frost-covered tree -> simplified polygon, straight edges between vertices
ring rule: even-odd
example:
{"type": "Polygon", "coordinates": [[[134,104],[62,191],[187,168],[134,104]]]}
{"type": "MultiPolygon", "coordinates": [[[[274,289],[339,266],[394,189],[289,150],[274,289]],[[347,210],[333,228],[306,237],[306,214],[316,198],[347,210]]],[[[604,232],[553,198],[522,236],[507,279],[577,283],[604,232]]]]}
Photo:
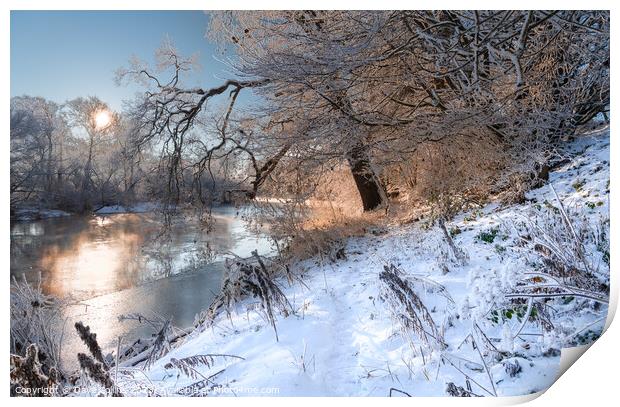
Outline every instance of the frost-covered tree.
{"type": "Polygon", "coordinates": [[[11,151],[11,205],[27,200],[35,200],[50,204],[56,200],[57,188],[62,179],[63,157],[63,141],[67,131],[66,123],[60,112],[60,107],[55,103],[39,97],[22,96],[12,98],[10,108],[11,112],[10,127],[11,151]]]}
{"type": "Polygon", "coordinates": [[[294,180],[306,193],[318,184],[322,173],[344,162],[349,166],[365,211],[386,205],[386,169],[397,164],[411,165],[411,154],[424,145],[449,144],[457,137],[469,138],[468,157],[480,161],[486,158],[476,154],[477,146],[495,144],[517,170],[542,173],[555,144],[609,105],[609,12],[580,11],[242,11],[212,13],[209,33],[225,47],[232,47],[231,69],[235,74],[220,86],[209,89],[184,87],[181,77],[194,61],[181,57],[171,45],[159,50],[157,70],[136,62],[119,76],[142,80],[148,88],[137,110],[143,131],[143,142],[160,140],[169,171],[169,192],[176,191],[177,199],[182,186],[184,153],[200,116],[218,95],[228,95],[228,103],[219,117],[214,139],[192,165],[196,174],[204,174],[213,158],[241,155],[250,163],[248,196],[253,197],[269,177],[284,183],[294,180]],[[264,104],[253,112],[235,115],[236,97],[248,87],[261,96],[264,104]]]}
{"type": "Polygon", "coordinates": [[[83,168],[80,190],[82,210],[85,211],[92,209],[91,195],[93,186],[93,176],[99,175],[94,171],[93,162],[95,155],[95,150],[98,145],[105,141],[105,136],[111,134],[114,130],[118,121],[118,117],[116,113],[112,112],[106,104],[98,98],[93,96],[86,98],[79,98],[72,100],[67,103],[67,115],[72,125],[82,129],[86,136],[87,142],[87,150],[86,159],[83,168]]]}

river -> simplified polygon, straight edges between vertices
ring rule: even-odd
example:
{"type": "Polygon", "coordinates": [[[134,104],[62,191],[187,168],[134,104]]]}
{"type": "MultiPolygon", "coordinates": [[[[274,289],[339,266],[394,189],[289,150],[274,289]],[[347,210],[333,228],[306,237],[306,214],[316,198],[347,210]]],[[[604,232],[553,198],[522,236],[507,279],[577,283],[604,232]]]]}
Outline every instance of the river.
{"type": "Polygon", "coordinates": [[[114,348],[120,336],[125,344],[153,333],[150,326],[133,321],[119,321],[117,316],[138,313],[151,317],[155,315],[172,319],[174,325],[182,328],[191,327],[196,313],[208,306],[220,288],[224,268],[222,260],[231,253],[244,257],[250,256],[251,251],[256,250],[261,254],[270,254],[273,250],[269,240],[265,236],[250,229],[235,207],[219,207],[213,209],[213,221],[208,231],[197,222],[179,219],[164,234],[158,213],[72,216],[11,224],[10,278],[25,279],[31,283],[41,283],[42,291],[60,298],[70,299],[76,304],[67,309],[64,348],[63,352],[69,359],[62,364],[75,366],[75,353],[85,350],[73,328],[74,322],[81,320],[95,332],[101,345],[108,351],[114,348]]]}

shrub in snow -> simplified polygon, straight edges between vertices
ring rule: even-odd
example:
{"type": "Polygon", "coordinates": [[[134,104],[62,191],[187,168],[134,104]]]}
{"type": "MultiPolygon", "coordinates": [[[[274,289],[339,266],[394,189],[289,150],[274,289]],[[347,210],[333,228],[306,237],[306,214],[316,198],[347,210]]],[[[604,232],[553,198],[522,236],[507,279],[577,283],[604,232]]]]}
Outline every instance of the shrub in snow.
{"type": "Polygon", "coordinates": [[[522,368],[517,359],[512,360],[514,361],[506,360],[502,363],[504,367],[506,374],[510,377],[516,377],[522,370],[522,368]]]}
{"type": "Polygon", "coordinates": [[[512,261],[500,267],[485,269],[478,267],[471,269],[468,278],[468,286],[470,293],[467,298],[467,303],[469,310],[468,315],[478,321],[484,321],[490,310],[497,308],[507,303],[506,294],[512,292],[517,283],[519,273],[523,266],[515,261],[512,261]]]}
{"type": "Polygon", "coordinates": [[[514,224],[527,250],[538,254],[538,266],[551,276],[562,279],[562,281],[586,290],[607,294],[609,281],[609,243],[608,234],[609,224],[601,219],[592,219],[592,216],[582,210],[571,208],[565,208],[562,202],[557,198],[556,206],[542,207],[532,210],[520,223],[514,224]]]}
{"type": "Polygon", "coordinates": [[[280,311],[286,316],[292,312],[292,307],[285,295],[274,280],[274,276],[270,272],[257,252],[252,251],[254,261],[238,258],[226,263],[227,270],[220,294],[214,300],[208,309],[200,313],[195,324],[200,325],[205,323],[210,324],[221,310],[225,310],[230,315],[234,306],[247,296],[251,296],[259,299],[261,309],[275,332],[276,340],[278,339],[275,317],[276,311],[280,311]]]}
{"type": "Polygon", "coordinates": [[[11,396],[28,396],[32,395],[37,396],[56,396],[55,391],[45,391],[43,390],[59,389],[56,387],[60,382],[60,377],[58,372],[54,367],[50,368],[47,375],[43,373],[41,364],[39,360],[39,352],[36,344],[30,344],[27,348],[24,357],[12,354],[10,356],[10,390],[11,396]],[[37,394],[18,391],[18,388],[35,391],[40,390],[37,394]]]}
{"type": "Polygon", "coordinates": [[[32,344],[36,344],[37,358],[41,363],[41,368],[44,374],[49,373],[51,368],[56,369],[62,377],[66,376],[63,370],[61,362],[62,339],[64,323],[62,317],[67,303],[43,294],[40,283],[35,286],[29,284],[25,281],[19,282],[14,279],[11,285],[10,296],[10,352],[15,355],[26,356],[26,349],[32,344]]]}
{"type": "MultiPolygon", "coordinates": [[[[403,338],[408,342],[412,349],[416,352],[415,348],[417,342],[414,338],[418,338],[431,352],[434,349],[442,349],[446,346],[441,333],[434,321],[429,311],[420,298],[412,286],[412,282],[407,280],[395,266],[391,265],[389,266],[384,266],[384,270],[379,276],[381,283],[382,296],[388,303],[393,320],[398,326],[403,338]]],[[[424,351],[420,345],[419,349],[424,355],[424,351]]]]}
{"type": "Polygon", "coordinates": [[[449,382],[446,386],[446,390],[445,390],[447,394],[453,397],[470,397],[474,396],[477,397],[477,395],[476,395],[471,392],[460,386],[455,385],[453,382],[449,382]]]}
{"type": "Polygon", "coordinates": [[[184,396],[202,396],[207,395],[218,387],[223,386],[214,381],[215,377],[220,375],[226,370],[226,366],[214,373],[201,373],[199,369],[203,368],[210,369],[214,367],[218,361],[226,362],[230,360],[246,360],[239,356],[224,354],[201,354],[178,359],[172,357],[169,362],[164,365],[165,370],[177,370],[177,378],[182,375],[194,379],[198,379],[198,381],[177,390],[177,394],[184,396]]]}
{"type": "Polygon", "coordinates": [[[82,353],[78,353],[78,360],[82,371],[86,373],[87,377],[91,379],[95,382],[105,387],[107,393],[115,397],[122,397],[123,395],[115,384],[111,377],[109,372],[101,363],[96,361],[90,356],[82,353]]]}
{"type": "Polygon", "coordinates": [[[542,336],[540,338],[540,342],[541,348],[546,350],[551,349],[560,349],[565,347],[567,335],[563,331],[562,326],[556,326],[556,329],[548,331],[544,331],[542,336]]]}
{"type": "Polygon", "coordinates": [[[430,229],[424,233],[424,238],[419,241],[421,252],[435,260],[439,269],[445,275],[453,266],[460,267],[468,263],[469,257],[468,253],[463,247],[459,247],[445,227],[445,225],[436,229],[430,229]]]}

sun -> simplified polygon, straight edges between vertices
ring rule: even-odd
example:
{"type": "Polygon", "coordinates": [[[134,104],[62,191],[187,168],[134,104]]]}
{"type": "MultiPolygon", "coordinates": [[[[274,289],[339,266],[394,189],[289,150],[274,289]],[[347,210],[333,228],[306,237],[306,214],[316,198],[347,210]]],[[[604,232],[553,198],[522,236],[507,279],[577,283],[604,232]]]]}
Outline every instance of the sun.
{"type": "Polygon", "coordinates": [[[99,110],[95,115],[95,126],[97,130],[100,130],[105,128],[109,126],[112,120],[110,113],[106,110],[99,110]]]}

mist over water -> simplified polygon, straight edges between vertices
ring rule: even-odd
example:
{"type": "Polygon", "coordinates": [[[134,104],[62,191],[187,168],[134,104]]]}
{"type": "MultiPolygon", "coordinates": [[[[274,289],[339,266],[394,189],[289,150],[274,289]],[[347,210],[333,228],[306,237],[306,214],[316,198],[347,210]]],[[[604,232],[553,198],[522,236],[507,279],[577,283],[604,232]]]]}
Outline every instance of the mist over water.
{"type": "Polygon", "coordinates": [[[75,365],[75,354],[84,349],[73,327],[74,322],[81,320],[95,331],[102,346],[108,350],[114,348],[120,335],[124,344],[152,333],[152,327],[133,321],[119,321],[117,316],[133,313],[140,313],[148,317],[156,315],[172,319],[174,325],[183,328],[191,326],[197,313],[208,306],[220,288],[223,270],[223,260],[230,252],[246,258],[255,249],[261,254],[269,254],[273,248],[267,238],[249,229],[235,207],[219,207],[213,209],[213,219],[208,230],[198,222],[187,219],[179,219],[164,234],[159,215],[155,213],[53,218],[30,222],[16,222],[11,227],[11,278],[24,279],[36,285],[40,280],[43,292],[65,299],[71,299],[75,304],[67,309],[65,329],[67,364],[75,365]]]}

